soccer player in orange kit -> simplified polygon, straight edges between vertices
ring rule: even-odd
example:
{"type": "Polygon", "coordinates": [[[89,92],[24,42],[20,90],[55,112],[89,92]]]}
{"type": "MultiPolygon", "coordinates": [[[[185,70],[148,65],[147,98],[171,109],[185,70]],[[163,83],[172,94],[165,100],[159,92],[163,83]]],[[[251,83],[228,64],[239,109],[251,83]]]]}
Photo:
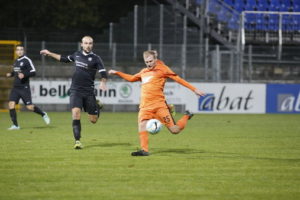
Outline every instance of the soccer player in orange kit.
{"type": "Polygon", "coordinates": [[[136,151],[131,153],[132,156],[149,156],[148,145],[148,132],[146,131],[146,127],[147,121],[154,118],[160,120],[169,130],[173,134],[177,134],[184,129],[186,125],[188,120],[194,115],[186,110],[184,116],[175,123],[175,122],[171,114],[164,95],[164,88],[167,78],[169,78],[188,88],[193,91],[196,95],[203,96],[206,94],[203,91],[199,90],[173,72],[173,71],[160,60],[157,59],[157,52],[154,50],[148,50],[143,53],[144,60],[147,67],[143,69],[138,73],[134,75],[130,75],[119,71],[113,70],[109,70],[109,74],[113,74],[117,75],[126,80],[131,82],[142,81],[141,90],[141,98],[140,102],[138,118],[139,137],[140,139],[141,150],[136,151]]]}

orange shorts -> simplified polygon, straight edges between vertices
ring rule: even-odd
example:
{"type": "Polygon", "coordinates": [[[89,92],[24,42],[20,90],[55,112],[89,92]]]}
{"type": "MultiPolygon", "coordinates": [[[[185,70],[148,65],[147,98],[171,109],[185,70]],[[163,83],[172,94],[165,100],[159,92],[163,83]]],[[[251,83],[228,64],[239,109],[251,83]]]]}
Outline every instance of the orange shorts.
{"type": "Polygon", "coordinates": [[[139,123],[140,122],[144,120],[154,119],[158,119],[161,122],[167,127],[170,127],[175,125],[175,122],[171,114],[169,108],[159,107],[151,110],[147,109],[140,109],[138,116],[139,123]]]}

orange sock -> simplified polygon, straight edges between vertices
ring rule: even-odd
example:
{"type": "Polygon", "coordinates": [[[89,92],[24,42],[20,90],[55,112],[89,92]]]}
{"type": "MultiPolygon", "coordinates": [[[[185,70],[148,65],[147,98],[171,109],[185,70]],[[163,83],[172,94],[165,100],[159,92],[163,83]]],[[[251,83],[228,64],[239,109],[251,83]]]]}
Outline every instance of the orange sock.
{"type": "Polygon", "coordinates": [[[178,121],[176,124],[176,126],[177,124],[182,131],[185,127],[189,118],[189,116],[188,115],[185,115],[179,120],[178,121]]]}
{"type": "Polygon", "coordinates": [[[143,132],[139,132],[140,143],[142,150],[146,151],[147,153],[148,151],[148,132],[146,131],[141,131],[143,132]]]}

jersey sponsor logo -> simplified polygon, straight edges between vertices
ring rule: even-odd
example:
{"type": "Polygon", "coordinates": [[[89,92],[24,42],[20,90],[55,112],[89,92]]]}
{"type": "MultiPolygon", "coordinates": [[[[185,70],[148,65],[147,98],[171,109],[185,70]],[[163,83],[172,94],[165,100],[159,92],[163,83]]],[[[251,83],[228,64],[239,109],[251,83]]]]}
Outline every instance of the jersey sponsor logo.
{"type": "Polygon", "coordinates": [[[14,67],[14,71],[16,72],[20,72],[21,71],[20,67],[14,67]]]}
{"type": "Polygon", "coordinates": [[[87,68],[88,64],[86,63],[84,63],[79,61],[75,61],[76,65],[76,66],[84,68],[86,68],[87,70],[88,66],[87,68]]]}
{"type": "Polygon", "coordinates": [[[148,83],[153,77],[154,76],[145,76],[147,77],[142,77],[142,84],[148,83]]]}

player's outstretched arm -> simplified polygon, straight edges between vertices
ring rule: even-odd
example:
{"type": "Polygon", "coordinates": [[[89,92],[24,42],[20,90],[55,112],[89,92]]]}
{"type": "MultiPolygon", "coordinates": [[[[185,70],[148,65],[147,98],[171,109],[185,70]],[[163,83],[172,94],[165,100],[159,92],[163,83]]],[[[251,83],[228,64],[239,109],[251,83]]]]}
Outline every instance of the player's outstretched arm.
{"type": "Polygon", "coordinates": [[[59,61],[61,60],[61,55],[48,51],[50,50],[45,49],[43,50],[42,51],[41,49],[40,54],[45,56],[49,56],[59,61]]]}
{"type": "Polygon", "coordinates": [[[196,95],[201,96],[205,96],[206,95],[203,91],[196,89],[194,91],[196,95]]]}
{"type": "Polygon", "coordinates": [[[173,79],[173,80],[182,85],[186,87],[195,92],[196,95],[201,96],[205,96],[205,93],[202,91],[196,88],[188,82],[185,80],[181,78],[177,75],[175,76],[170,76],[169,78],[173,79]]]}
{"type": "Polygon", "coordinates": [[[119,71],[113,70],[109,70],[108,73],[112,75],[117,75],[126,80],[130,82],[140,81],[139,80],[141,79],[137,76],[136,76],[124,73],[119,71]]]}
{"type": "Polygon", "coordinates": [[[115,75],[117,71],[115,70],[109,70],[108,73],[112,75],[115,75]]]}

